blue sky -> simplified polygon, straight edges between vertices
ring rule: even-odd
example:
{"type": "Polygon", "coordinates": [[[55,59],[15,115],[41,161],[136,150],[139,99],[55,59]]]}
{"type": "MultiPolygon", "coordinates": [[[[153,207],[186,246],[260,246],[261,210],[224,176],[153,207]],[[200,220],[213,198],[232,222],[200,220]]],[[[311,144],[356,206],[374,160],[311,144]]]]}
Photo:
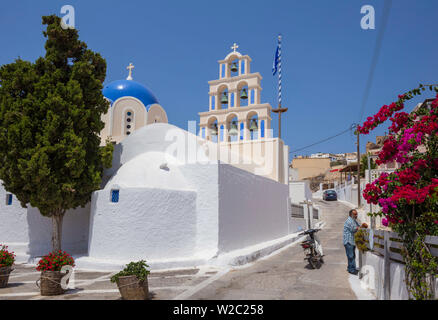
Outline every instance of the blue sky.
{"type": "MultiPolygon", "coordinates": [[[[290,109],[282,118],[282,137],[292,150],[303,147],[342,131],[358,120],[383,10],[383,1],[360,0],[258,1],[253,0],[229,1],[178,1],[174,0],[146,1],[82,1],[30,1],[17,0],[0,2],[0,64],[8,64],[18,57],[32,61],[44,54],[44,38],[42,34],[41,16],[55,13],[61,16],[61,6],[68,4],[75,6],[75,21],[80,37],[92,50],[100,52],[107,61],[107,77],[105,83],[127,77],[126,65],[134,62],[133,78],[151,89],[167,111],[170,123],[186,129],[188,120],[199,120],[198,112],[208,110],[208,81],[218,78],[217,60],[223,59],[230,51],[230,46],[236,41],[239,46],[238,52],[252,56],[252,72],[260,72],[262,76],[262,101],[276,105],[276,79],[271,72],[273,58],[276,46],[276,36],[280,31],[283,36],[283,106],[290,109]],[[361,6],[373,5],[376,11],[376,30],[361,30],[361,6]]],[[[436,39],[438,2],[430,0],[395,0],[392,6],[364,117],[374,114],[381,105],[391,103],[399,94],[415,87],[420,83],[437,83],[438,60],[436,54],[438,47],[436,39]]],[[[298,154],[308,154],[316,152],[355,152],[355,136],[347,133],[337,138],[302,151],[298,154]]],[[[277,136],[277,115],[273,114],[273,129],[277,136]]],[[[422,97],[407,105],[407,111],[411,110],[422,97]]],[[[376,134],[363,138],[362,151],[366,140],[374,140],[376,134]]],[[[386,126],[375,131],[382,135],[386,126]]]]}

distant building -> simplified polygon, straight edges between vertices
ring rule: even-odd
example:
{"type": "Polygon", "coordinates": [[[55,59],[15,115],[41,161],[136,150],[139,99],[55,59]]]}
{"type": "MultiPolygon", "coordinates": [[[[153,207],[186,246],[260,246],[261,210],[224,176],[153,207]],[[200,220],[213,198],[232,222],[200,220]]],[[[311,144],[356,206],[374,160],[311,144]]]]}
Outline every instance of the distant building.
{"type": "Polygon", "coordinates": [[[301,180],[327,174],[331,170],[330,163],[330,158],[294,158],[292,161],[292,169],[295,169],[298,173],[298,180],[301,180]]]}
{"type": "Polygon", "coordinates": [[[357,152],[353,152],[349,153],[346,153],[345,155],[345,159],[347,162],[347,164],[351,164],[352,163],[357,162],[357,152]]]}

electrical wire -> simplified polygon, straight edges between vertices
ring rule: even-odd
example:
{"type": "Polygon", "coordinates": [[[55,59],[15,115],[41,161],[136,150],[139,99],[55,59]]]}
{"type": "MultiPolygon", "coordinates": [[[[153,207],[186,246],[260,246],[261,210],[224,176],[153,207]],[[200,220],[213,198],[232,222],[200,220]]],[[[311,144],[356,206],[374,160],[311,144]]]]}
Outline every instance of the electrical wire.
{"type": "Polygon", "coordinates": [[[290,153],[295,153],[311,147],[316,145],[327,141],[337,137],[348,132],[350,132],[357,127],[357,124],[352,124],[349,128],[338,133],[334,135],[316,142],[306,146],[289,152],[290,153]]]}
{"type": "Polygon", "coordinates": [[[392,0],[385,0],[384,4],[381,27],[379,28],[379,32],[377,37],[376,44],[373,55],[371,64],[365,89],[361,107],[360,112],[359,123],[362,121],[366,105],[367,104],[371,89],[374,78],[375,69],[378,62],[379,57],[385,32],[387,25],[388,19],[392,4],[392,0]]]}

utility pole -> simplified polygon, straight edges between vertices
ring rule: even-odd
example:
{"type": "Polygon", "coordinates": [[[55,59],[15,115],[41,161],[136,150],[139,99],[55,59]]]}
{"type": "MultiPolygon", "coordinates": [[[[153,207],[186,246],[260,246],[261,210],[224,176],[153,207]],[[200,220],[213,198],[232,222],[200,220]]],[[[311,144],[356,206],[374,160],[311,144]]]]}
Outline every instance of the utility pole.
{"type": "MultiPolygon", "coordinates": [[[[371,161],[370,159],[371,157],[369,153],[367,153],[368,171],[368,183],[372,183],[371,178],[371,161]]],[[[373,216],[371,216],[371,224],[370,228],[373,229],[375,228],[375,217],[373,216]]],[[[370,204],[370,212],[372,215],[373,211],[373,206],[371,202],[370,204]]]]}
{"type": "Polygon", "coordinates": [[[272,112],[277,113],[278,113],[278,123],[279,127],[278,132],[278,136],[281,140],[281,115],[282,113],[287,111],[289,109],[287,108],[281,108],[281,105],[278,106],[280,107],[276,109],[272,109],[272,112]]]}
{"type": "Polygon", "coordinates": [[[361,203],[361,197],[360,178],[360,142],[359,138],[360,134],[358,128],[356,129],[357,137],[357,175],[358,193],[358,208],[360,207],[361,203]]]}

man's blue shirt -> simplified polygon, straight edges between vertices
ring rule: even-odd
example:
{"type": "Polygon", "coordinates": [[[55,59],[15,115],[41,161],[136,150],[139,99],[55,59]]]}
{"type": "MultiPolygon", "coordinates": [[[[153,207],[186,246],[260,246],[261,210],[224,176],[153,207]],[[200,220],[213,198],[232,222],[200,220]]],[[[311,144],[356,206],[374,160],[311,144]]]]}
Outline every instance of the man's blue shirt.
{"type": "Polygon", "coordinates": [[[349,216],[344,225],[343,234],[343,244],[346,245],[347,243],[352,245],[355,246],[354,234],[357,230],[358,225],[360,224],[354,219],[350,216],[349,216]]]}

